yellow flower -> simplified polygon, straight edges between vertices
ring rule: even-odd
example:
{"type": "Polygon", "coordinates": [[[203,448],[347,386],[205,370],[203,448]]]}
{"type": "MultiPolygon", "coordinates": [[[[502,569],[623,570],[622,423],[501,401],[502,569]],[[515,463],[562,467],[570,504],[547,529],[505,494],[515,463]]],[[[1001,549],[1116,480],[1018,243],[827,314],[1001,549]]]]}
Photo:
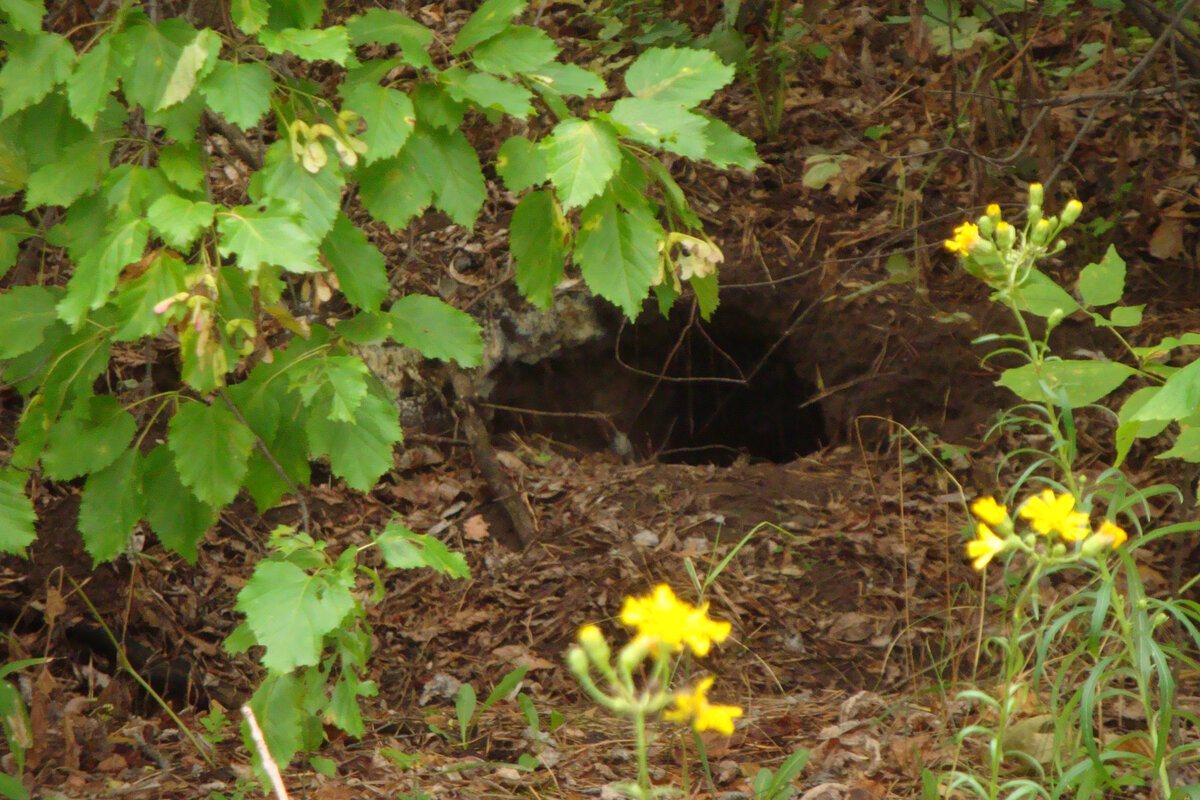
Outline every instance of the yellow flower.
{"type": "Polygon", "coordinates": [[[663,713],[665,719],[676,721],[691,719],[695,730],[699,732],[712,729],[726,735],[732,734],[734,729],[733,720],[743,715],[743,710],[736,706],[710,704],[706,696],[707,692],[711,687],[715,679],[710,676],[701,680],[691,693],[679,692],[674,697],[675,707],[663,713]]]}
{"type": "Polygon", "coordinates": [[[947,250],[965,256],[979,243],[980,239],[978,226],[970,222],[966,222],[954,229],[954,237],[944,241],[944,245],[947,250]]]}
{"type": "Polygon", "coordinates": [[[1039,495],[1028,498],[1020,510],[1020,516],[1030,521],[1033,528],[1040,533],[1045,534],[1056,532],[1068,541],[1077,541],[1086,537],[1089,532],[1088,515],[1074,511],[1075,498],[1069,494],[1056,495],[1050,489],[1046,489],[1039,495]]]}
{"type": "Polygon", "coordinates": [[[993,203],[986,206],[986,215],[993,218],[998,219],[1001,214],[1001,210],[998,204],[993,203]]]}
{"type": "Polygon", "coordinates": [[[986,525],[980,522],[977,527],[978,538],[967,543],[967,552],[972,561],[973,568],[977,570],[983,570],[994,556],[1004,551],[1006,547],[1005,541],[1001,539],[986,525]]]}
{"type": "Polygon", "coordinates": [[[978,498],[971,506],[971,511],[984,522],[993,527],[1001,525],[1009,516],[1006,507],[996,502],[991,496],[978,498]]]}
{"type": "Polygon", "coordinates": [[[669,586],[663,584],[656,587],[652,594],[641,598],[627,597],[621,612],[622,624],[637,628],[640,636],[667,643],[680,651],[686,643],[696,655],[706,655],[712,642],[722,642],[728,635],[732,626],[727,622],[720,622],[709,619],[707,615],[708,603],[704,603],[698,608],[678,600],[669,586]]]}
{"type": "Polygon", "coordinates": [[[1097,532],[1097,536],[1103,537],[1110,543],[1109,545],[1113,550],[1120,546],[1126,541],[1128,537],[1124,529],[1109,520],[1105,520],[1101,525],[1097,532]]]}

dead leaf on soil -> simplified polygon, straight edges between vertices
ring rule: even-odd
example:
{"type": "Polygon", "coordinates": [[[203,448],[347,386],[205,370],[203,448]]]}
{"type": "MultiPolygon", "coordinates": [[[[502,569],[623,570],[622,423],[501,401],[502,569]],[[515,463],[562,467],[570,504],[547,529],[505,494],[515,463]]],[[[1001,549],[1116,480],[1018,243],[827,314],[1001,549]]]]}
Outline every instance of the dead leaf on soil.
{"type": "Polygon", "coordinates": [[[490,530],[487,522],[481,515],[474,515],[463,522],[463,528],[464,536],[467,540],[478,542],[486,540],[490,535],[490,530]]]}
{"type": "Polygon", "coordinates": [[[1165,260],[1175,258],[1183,252],[1183,236],[1184,222],[1183,218],[1175,216],[1165,216],[1150,237],[1148,247],[1150,254],[1156,258],[1165,260]]]}

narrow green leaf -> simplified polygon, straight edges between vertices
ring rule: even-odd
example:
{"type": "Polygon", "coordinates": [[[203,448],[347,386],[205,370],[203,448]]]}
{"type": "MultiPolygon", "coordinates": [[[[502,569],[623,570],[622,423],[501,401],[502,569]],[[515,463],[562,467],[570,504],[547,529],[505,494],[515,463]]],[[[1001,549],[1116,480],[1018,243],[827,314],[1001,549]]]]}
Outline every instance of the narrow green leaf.
{"type": "Polygon", "coordinates": [[[357,171],[360,197],[364,207],[373,217],[385,223],[394,231],[402,230],[413,217],[423,212],[433,200],[433,189],[420,169],[412,151],[407,146],[396,158],[379,160],[357,171]]]}
{"type": "Polygon", "coordinates": [[[498,75],[510,76],[535,70],[554,60],[561,50],[545,32],[537,28],[525,26],[510,26],[475,47],[471,57],[478,69],[498,75]]]}
{"type": "Polygon", "coordinates": [[[264,29],[259,32],[258,41],[269,51],[276,54],[291,53],[306,61],[329,60],[345,67],[351,55],[350,41],[348,32],[344,27],[335,25],[320,29],[303,30],[296,28],[286,28],[279,31],[264,29]]]}
{"type": "Polygon", "coordinates": [[[140,455],[136,449],[128,449],[106,468],[88,476],[82,494],[78,523],[85,547],[96,564],[110,561],[123,551],[130,536],[143,514],[145,504],[141,489],[140,470],[140,455]]]}
{"type": "Polygon", "coordinates": [[[660,147],[697,161],[704,156],[710,145],[705,135],[708,120],[698,114],[688,111],[678,104],[643,98],[621,98],[614,105],[610,113],[613,120],[629,129],[629,137],[653,147],[660,147]]]}
{"type": "Polygon", "coordinates": [[[105,104],[109,95],[116,86],[116,79],[120,67],[119,58],[112,45],[112,34],[106,34],[99,39],[91,49],[79,57],[67,82],[67,95],[72,113],[88,127],[94,127],[97,116],[105,104]]]}
{"type": "Polygon", "coordinates": [[[312,455],[328,455],[333,473],[345,480],[348,486],[358,491],[369,491],[384,473],[393,466],[393,446],[403,439],[395,404],[372,393],[364,398],[358,409],[353,423],[338,422],[316,413],[309,416],[306,425],[312,455]]]}
{"type": "Polygon", "coordinates": [[[193,40],[181,49],[179,58],[172,70],[155,111],[183,102],[195,88],[198,76],[212,66],[220,51],[222,45],[220,37],[209,28],[198,32],[193,40]]]}
{"type": "Polygon", "coordinates": [[[144,272],[136,278],[119,286],[113,301],[117,314],[119,328],[112,335],[113,341],[134,341],[143,337],[157,335],[166,327],[167,315],[155,313],[154,307],[157,303],[185,290],[188,267],[182,260],[166,251],[159,251],[153,258],[144,272]]]}
{"type": "Polygon", "coordinates": [[[712,94],[730,82],[734,74],[734,67],[724,64],[712,51],[687,48],[657,48],[646,51],[630,66],[625,75],[625,84],[633,96],[681,105],[690,108],[710,98],[712,94]]]}
{"type": "Polygon", "coordinates": [[[68,78],[75,56],[74,50],[68,41],[58,34],[39,31],[26,34],[15,33],[7,38],[7,61],[0,69],[0,121],[42,100],[55,86],[68,78]]]}
{"type": "Polygon", "coordinates": [[[184,403],[170,420],[168,445],[174,457],[174,463],[180,479],[201,501],[219,509],[234,499],[246,470],[246,462],[255,441],[253,433],[238,421],[230,411],[219,401],[209,405],[199,402],[184,403]]]}
{"type": "Polygon", "coordinates": [[[313,239],[321,239],[332,227],[339,210],[344,179],[340,169],[331,163],[316,173],[310,173],[292,156],[287,140],[282,140],[275,143],[268,149],[264,167],[253,176],[249,188],[250,198],[256,201],[269,202],[273,197],[296,202],[307,233],[313,239]]]}
{"type": "Polygon", "coordinates": [[[112,395],[95,395],[77,400],[50,429],[46,449],[42,461],[45,474],[56,480],[67,480],[101,470],[113,463],[127,448],[138,426],[134,419],[112,395]]]}
{"type": "Polygon", "coordinates": [[[236,27],[245,33],[250,34],[256,33],[267,23],[270,8],[268,0],[231,0],[230,7],[231,18],[236,27]]]}
{"type": "Polygon", "coordinates": [[[102,238],[83,256],[67,286],[67,293],[58,305],[57,310],[61,319],[71,325],[78,325],[89,309],[97,309],[106,303],[111,292],[116,285],[120,273],[123,268],[141,258],[149,237],[149,226],[144,219],[114,219],[113,227],[107,230],[102,238]]]}
{"type": "Polygon", "coordinates": [[[454,361],[464,367],[475,367],[481,363],[483,348],[482,336],[478,325],[471,316],[432,296],[413,294],[401,298],[394,303],[389,312],[392,319],[392,336],[398,343],[419,350],[425,357],[454,361]]]}
{"type": "Polygon", "coordinates": [[[201,84],[201,90],[212,110],[223,115],[229,122],[244,129],[253,128],[268,110],[275,85],[271,73],[265,65],[254,61],[236,62],[220,60],[201,84]]]}
{"type": "Polygon", "coordinates": [[[524,73],[524,77],[535,82],[541,87],[560,96],[574,96],[597,97],[604,95],[607,91],[607,86],[601,77],[577,65],[551,62],[524,73]]]}
{"type": "Polygon", "coordinates": [[[459,728],[460,739],[463,743],[467,742],[472,719],[477,707],[477,698],[476,693],[472,685],[467,682],[459,686],[455,699],[456,716],[459,728]]]}
{"type": "Polygon", "coordinates": [[[407,141],[416,123],[415,111],[411,100],[407,94],[372,83],[344,83],[340,92],[345,101],[343,107],[363,115],[368,129],[360,136],[369,148],[362,158],[368,163],[397,154],[407,141]]]}
{"type": "Polygon", "coordinates": [[[647,220],[641,215],[635,216],[619,208],[611,192],[605,192],[582,210],[574,255],[585,281],[592,290],[621,308],[629,318],[636,318],[658,270],[658,243],[665,237],[661,228],[651,219],[647,220]]]}
{"type": "Polygon", "coordinates": [[[1023,399],[1038,402],[1048,402],[1060,405],[1064,396],[1068,408],[1078,408],[1095,402],[1111,393],[1137,371],[1121,363],[1084,360],[1050,361],[1044,364],[1040,373],[1033,364],[1005,370],[996,384],[1010,389],[1023,399]],[[1043,388],[1043,384],[1050,389],[1050,394],[1043,388]]]}
{"type": "Polygon", "coordinates": [[[451,54],[457,55],[499,33],[509,26],[509,21],[526,7],[526,0],[486,0],[467,21],[459,32],[451,48],[451,54]]]}
{"type": "Polygon", "coordinates": [[[347,20],[346,25],[353,44],[359,46],[369,43],[392,44],[400,46],[405,63],[416,68],[432,68],[433,64],[426,50],[433,39],[433,32],[429,29],[398,11],[372,8],[360,15],[347,20]]]}
{"type": "Polygon", "coordinates": [[[11,24],[16,30],[28,33],[32,33],[41,29],[43,16],[46,14],[43,0],[0,0],[0,10],[8,19],[11,24]]]}
{"type": "Polygon", "coordinates": [[[719,296],[718,291],[719,285],[718,276],[715,272],[703,277],[692,277],[689,282],[693,289],[702,319],[709,320],[719,305],[719,296]]]}
{"type": "Polygon", "coordinates": [[[304,221],[295,202],[273,200],[267,203],[234,207],[218,213],[218,229],[221,235],[219,251],[225,257],[236,256],[239,268],[253,272],[264,264],[276,266],[295,273],[317,272],[323,270],[318,260],[316,242],[304,225],[304,221]]]}
{"type": "Polygon", "coordinates": [[[549,308],[553,301],[553,290],[563,278],[570,228],[551,192],[547,191],[534,191],[523,197],[512,214],[510,225],[511,250],[515,261],[516,282],[520,291],[530,302],[542,308],[549,308]]]}
{"type": "Polygon", "coordinates": [[[1077,286],[1080,295],[1087,306],[1105,306],[1119,302],[1124,292],[1126,272],[1126,263],[1117,252],[1116,247],[1110,244],[1100,262],[1087,265],[1081,272],[1077,286]]]}
{"type": "Polygon", "coordinates": [[[31,501],[25,492],[28,475],[22,470],[7,468],[0,471],[0,552],[25,556],[24,550],[36,539],[35,523],[36,515],[31,501]]]}
{"type": "Polygon", "coordinates": [[[496,170],[511,191],[520,192],[543,183],[547,180],[547,166],[543,152],[536,144],[523,136],[515,135],[505,141],[498,151],[495,166],[496,170]]]}
{"type": "Polygon", "coordinates": [[[457,223],[471,229],[486,196],[485,180],[475,150],[460,130],[427,129],[419,125],[403,152],[409,155],[423,174],[425,183],[432,187],[436,205],[457,223]]]}
{"type": "Polygon", "coordinates": [[[321,253],[334,269],[337,276],[340,289],[349,301],[361,309],[378,310],[388,294],[387,262],[377,248],[367,239],[366,235],[343,214],[339,214],[330,233],[326,236],[321,246],[321,253]]]}
{"type": "Polygon", "coordinates": [[[0,359],[8,359],[32,351],[42,343],[47,329],[57,320],[56,305],[60,292],[39,286],[20,286],[9,289],[0,295],[0,359]]]}
{"type": "Polygon", "coordinates": [[[596,120],[568,119],[558,124],[551,135],[542,142],[550,178],[558,191],[563,204],[567,209],[582,206],[601,193],[616,171],[621,159],[618,139],[611,126],[596,120]]]}

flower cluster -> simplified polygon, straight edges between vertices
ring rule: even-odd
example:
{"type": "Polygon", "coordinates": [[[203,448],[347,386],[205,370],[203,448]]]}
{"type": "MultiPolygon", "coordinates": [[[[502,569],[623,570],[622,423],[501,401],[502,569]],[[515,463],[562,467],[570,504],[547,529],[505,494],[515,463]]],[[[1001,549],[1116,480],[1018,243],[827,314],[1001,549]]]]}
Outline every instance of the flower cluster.
{"type": "Polygon", "coordinates": [[[975,500],[970,509],[977,519],[976,538],[966,544],[967,553],[975,569],[982,571],[995,556],[1014,550],[1020,550],[1042,561],[1067,561],[1082,558],[1094,558],[1104,551],[1117,548],[1127,540],[1126,531],[1107,519],[1093,533],[1088,515],[1075,509],[1076,498],[1069,494],[1057,494],[1046,488],[1039,494],[1027,498],[1018,511],[1018,516],[1027,522],[1032,532],[1019,536],[1007,508],[990,496],[975,500]],[[1074,548],[1069,552],[1067,545],[1074,548]]]}

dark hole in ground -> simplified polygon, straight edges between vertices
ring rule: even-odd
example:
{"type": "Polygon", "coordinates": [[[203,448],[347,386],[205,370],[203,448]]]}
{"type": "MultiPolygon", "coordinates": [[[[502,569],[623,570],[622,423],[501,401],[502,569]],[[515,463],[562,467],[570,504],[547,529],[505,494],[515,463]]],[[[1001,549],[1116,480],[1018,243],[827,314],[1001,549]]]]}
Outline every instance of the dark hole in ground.
{"type": "Polygon", "coordinates": [[[537,363],[513,363],[494,372],[497,387],[493,394],[495,432],[545,436],[559,443],[585,449],[607,448],[676,463],[729,465],[741,454],[782,464],[820,448],[825,438],[825,422],[818,403],[807,404],[817,389],[795,370],[798,343],[781,338],[780,329],[747,307],[723,306],[706,322],[689,317],[687,308],[677,308],[667,320],[651,312],[604,340],[537,363]]]}

